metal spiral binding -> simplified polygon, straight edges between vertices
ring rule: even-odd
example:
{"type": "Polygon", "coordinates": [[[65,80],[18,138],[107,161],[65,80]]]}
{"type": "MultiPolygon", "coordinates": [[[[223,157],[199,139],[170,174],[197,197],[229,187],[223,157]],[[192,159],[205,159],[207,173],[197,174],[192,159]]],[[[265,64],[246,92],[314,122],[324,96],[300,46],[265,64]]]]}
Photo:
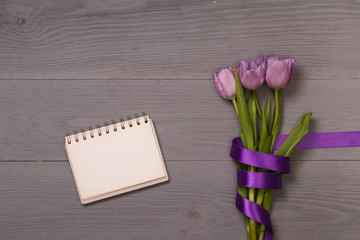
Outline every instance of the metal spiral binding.
{"type": "MultiPolygon", "coordinates": [[[[130,128],[134,127],[134,124],[139,125],[141,124],[139,114],[135,114],[135,117],[133,118],[129,115],[127,116],[127,120],[122,119],[124,118],[119,118],[120,121],[118,123],[115,119],[111,120],[111,124],[108,124],[108,122],[104,122],[103,126],[99,125],[101,124],[96,124],[96,128],[94,129],[93,127],[89,127],[88,130],[82,129],[80,133],[78,131],[74,130],[72,135],[70,132],[66,133],[66,141],[69,145],[70,144],[72,143],[71,136],[73,135],[75,140],[75,142],[79,142],[81,137],[83,141],[84,140],[87,140],[89,136],[93,139],[96,135],[99,137],[103,135],[103,129],[105,129],[105,133],[106,135],[110,133],[111,131],[116,132],[118,131],[118,124],[120,124],[120,130],[122,130],[126,128],[126,127],[130,127],[130,128]],[[88,133],[89,135],[86,134],[88,133]]],[[[143,112],[141,117],[144,117],[144,124],[148,123],[148,116],[143,112]]]]}
{"type": "Polygon", "coordinates": [[[82,129],[82,132],[83,140],[87,140],[86,139],[85,129],[82,129]]]}

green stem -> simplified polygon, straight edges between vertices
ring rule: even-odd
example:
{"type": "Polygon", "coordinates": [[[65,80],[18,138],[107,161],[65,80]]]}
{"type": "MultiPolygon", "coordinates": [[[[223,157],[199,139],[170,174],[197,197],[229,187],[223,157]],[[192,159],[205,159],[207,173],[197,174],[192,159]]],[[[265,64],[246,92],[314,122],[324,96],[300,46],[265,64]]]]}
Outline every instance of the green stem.
{"type": "MultiPolygon", "coordinates": [[[[239,119],[240,120],[238,112],[238,108],[237,103],[234,97],[233,99],[231,99],[235,110],[239,119]]],[[[240,131],[240,136],[241,140],[244,145],[245,148],[246,146],[246,140],[242,131],[240,131]]]]}
{"type": "MultiPolygon", "coordinates": [[[[249,188],[249,200],[253,202],[257,202],[255,200],[255,195],[256,189],[254,188],[249,188]]],[[[249,166],[249,171],[254,172],[256,172],[256,168],[252,166],[249,166]]]]}
{"type": "MultiPolygon", "coordinates": [[[[268,191],[268,189],[261,188],[257,190],[256,203],[261,206],[262,206],[266,198],[266,194],[268,191]]],[[[264,147],[262,150],[262,152],[269,153],[270,151],[269,146],[270,148],[271,136],[268,136],[265,142],[266,142],[264,147]]],[[[264,237],[260,234],[262,233],[263,235],[265,230],[265,225],[261,224],[260,223],[259,232],[259,240],[261,239],[262,240],[263,238],[264,237]]],[[[263,169],[259,168],[258,171],[259,172],[268,172],[268,170],[263,169]]],[[[266,123],[263,124],[266,125],[266,123]]]]}
{"type": "MultiPolygon", "coordinates": [[[[267,151],[272,152],[275,141],[279,130],[281,113],[281,89],[275,89],[275,104],[274,115],[271,134],[272,134],[272,138],[270,147],[267,151]]],[[[262,203],[263,207],[268,211],[269,211],[274,190],[272,189],[267,189],[264,191],[264,195],[263,197],[264,199],[262,203]]],[[[259,233],[258,240],[263,240],[266,227],[264,226],[266,225],[261,224],[259,233]]],[[[259,201],[257,202],[260,202],[260,198],[259,201]]]]}
{"type": "MultiPolygon", "coordinates": [[[[259,188],[261,189],[258,189],[256,200],[256,204],[260,205],[261,206],[263,202],[265,190],[264,188],[259,188]]],[[[267,171],[261,170],[257,171],[260,172],[265,172],[267,171]]]]}
{"type": "Polygon", "coordinates": [[[252,91],[255,102],[256,108],[258,113],[261,119],[262,114],[258,101],[257,97],[257,93],[255,89],[254,91],[252,91]]]}
{"type": "MultiPolygon", "coordinates": [[[[254,141],[254,145],[253,147],[249,147],[250,150],[256,151],[257,149],[258,144],[257,131],[257,111],[255,101],[256,93],[255,95],[253,90],[251,96],[250,94],[247,100],[247,105],[253,130],[254,141]]],[[[250,224],[250,239],[252,240],[256,240],[257,238],[257,222],[253,219],[249,218],[250,224]]],[[[249,188],[249,200],[253,202],[256,202],[256,188],[249,188]]],[[[257,171],[256,167],[250,166],[248,166],[248,171],[255,172],[257,171]]]]}
{"type": "MultiPolygon", "coordinates": [[[[261,152],[266,153],[270,153],[270,145],[272,141],[272,139],[271,135],[268,135],[268,123],[267,118],[269,118],[270,111],[266,114],[263,108],[262,110],[261,127],[260,142],[258,151],[261,152]]],[[[260,188],[257,190],[256,203],[261,206],[262,206],[264,198],[265,190],[264,188],[260,188]]],[[[263,173],[269,172],[265,169],[258,168],[258,172],[265,172],[263,173]]],[[[268,98],[267,105],[268,111],[270,107],[270,105],[269,100],[268,98]]]]}
{"type": "MultiPolygon", "coordinates": [[[[250,240],[256,240],[257,238],[256,221],[253,219],[249,218],[250,230],[250,240]]],[[[257,202],[255,200],[256,190],[255,188],[249,188],[249,200],[253,202],[257,202]]],[[[256,168],[252,166],[250,166],[249,165],[248,170],[252,172],[256,172],[256,168]]]]}
{"type": "Polygon", "coordinates": [[[272,150],[279,130],[280,123],[281,105],[281,89],[275,89],[275,103],[274,116],[272,130],[273,140],[272,138],[271,148],[272,150]]]}
{"type": "MultiPolygon", "coordinates": [[[[271,202],[274,191],[273,189],[268,189],[265,193],[265,197],[263,207],[268,211],[270,210],[271,202]]],[[[266,225],[261,224],[260,228],[259,237],[258,235],[258,240],[263,240],[265,232],[266,227],[264,226],[266,225]]]]}
{"type": "MultiPolygon", "coordinates": [[[[240,122],[242,130],[242,135],[244,139],[245,137],[246,148],[250,150],[256,151],[255,137],[256,138],[258,137],[254,135],[253,123],[252,123],[244,92],[244,89],[241,84],[236,68],[234,68],[234,72],[236,83],[236,97],[238,109],[238,115],[240,122]]],[[[256,223],[253,219],[249,219],[250,229],[250,240],[256,240],[257,236],[256,227],[256,223]]],[[[255,189],[249,189],[249,195],[251,194],[254,203],[255,201],[255,189]]],[[[256,106],[255,108],[255,117],[256,115],[256,106]]]]}
{"type": "Polygon", "coordinates": [[[238,110],[237,103],[235,99],[236,98],[233,98],[231,99],[235,109],[237,115],[238,117],[238,110]]]}
{"type": "Polygon", "coordinates": [[[249,218],[245,216],[246,226],[247,233],[248,239],[249,240],[251,240],[250,227],[249,218]]]}
{"type": "Polygon", "coordinates": [[[256,240],[257,238],[256,223],[257,222],[253,219],[249,218],[250,222],[249,224],[250,226],[250,240],[256,240]]]}

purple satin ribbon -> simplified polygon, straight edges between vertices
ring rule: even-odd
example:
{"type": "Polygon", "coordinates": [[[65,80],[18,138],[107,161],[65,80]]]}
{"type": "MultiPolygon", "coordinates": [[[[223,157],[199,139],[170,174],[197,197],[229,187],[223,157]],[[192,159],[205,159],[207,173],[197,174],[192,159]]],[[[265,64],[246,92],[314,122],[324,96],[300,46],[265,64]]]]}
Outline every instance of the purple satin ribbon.
{"type": "MultiPolygon", "coordinates": [[[[317,133],[309,133],[305,135],[305,136],[296,148],[297,149],[310,149],[329,148],[333,148],[356,147],[360,147],[360,131],[351,131],[347,132],[339,132],[317,133]]],[[[274,150],[277,150],[286,139],[288,135],[278,135],[275,142],[274,146],[274,150]]]]}
{"type": "MultiPolygon", "coordinates": [[[[237,185],[241,186],[254,188],[277,189],[281,189],[281,174],[288,173],[290,172],[290,158],[281,156],[253,151],[243,148],[243,146],[240,138],[235,138],[233,141],[230,156],[236,161],[248,165],[269,170],[275,171],[280,173],[252,172],[237,170],[237,185]]],[[[354,132],[341,132],[319,133],[310,133],[305,136],[299,144],[296,149],[336,148],[343,147],[360,147],[360,131],[356,131],[354,132]]],[[[238,210],[248,217],[266,226],[264,240],[271,240],[273,235],[273,234],[269,212],[261,206],[243,197],[237,192],[236,201],[236,206],[238,210]]],[[[274,145],[274,150],[277,150],[285,140],[288,135],[278,135],[274,145]]]]}

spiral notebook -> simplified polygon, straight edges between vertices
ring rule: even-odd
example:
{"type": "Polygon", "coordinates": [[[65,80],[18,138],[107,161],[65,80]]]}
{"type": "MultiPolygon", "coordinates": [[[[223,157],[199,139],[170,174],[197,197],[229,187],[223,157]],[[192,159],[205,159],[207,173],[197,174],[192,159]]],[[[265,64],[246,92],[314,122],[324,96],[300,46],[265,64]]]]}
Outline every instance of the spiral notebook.
{"type": "Polygon", "coordinates": [[[113,120],[109,126],[106,122],[103,126],[96,125],[96,128],[90,128],[86,131],[70,133],[65,138],[65,146],[81,203],[85,204],[152,185],[163,182],[168,180],[168,176],[158,141],[154,126],[152,121],[148,115],[140,116],[136,115],[132,120],[129,116],[127,121],[121,119],[119,123],[113,120]]]}

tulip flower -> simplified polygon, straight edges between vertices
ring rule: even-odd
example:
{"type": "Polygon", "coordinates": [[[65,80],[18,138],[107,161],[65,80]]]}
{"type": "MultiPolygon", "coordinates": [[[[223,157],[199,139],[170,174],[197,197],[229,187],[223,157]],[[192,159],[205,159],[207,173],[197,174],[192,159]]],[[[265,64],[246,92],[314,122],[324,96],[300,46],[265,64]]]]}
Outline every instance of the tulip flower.
{"type": "Polygon", "coordinates": [[[220,96],[226,99],[234,99],[236,95],[236,85],[234,73],[231,67],[227,69],[223,69],[218,73],[215,72],[214,75],[216,89],[220,96]]]}
{"type": "Polygon", "coordinates": [[[266,70],[265,66],[264,57],[260,57],[257,61],[251,60],[247,63],[243,61],[239,62],[238,70],[241,83],[244,87],[250,90],[255,90],[257,89],[264,83],[265,79],[265,70],[266,70]]]}
{"type": "Polygon", "coordinates": [[[290,83],[295,65],[296,61],[293,57],[289,57],[282,60],[279,60],[278,56],[274,55],[276,56],[269,56],[265,58],[266,64],[266,82],[268,86],[274,89],[280,89],[285,87],[290,83]]]}

